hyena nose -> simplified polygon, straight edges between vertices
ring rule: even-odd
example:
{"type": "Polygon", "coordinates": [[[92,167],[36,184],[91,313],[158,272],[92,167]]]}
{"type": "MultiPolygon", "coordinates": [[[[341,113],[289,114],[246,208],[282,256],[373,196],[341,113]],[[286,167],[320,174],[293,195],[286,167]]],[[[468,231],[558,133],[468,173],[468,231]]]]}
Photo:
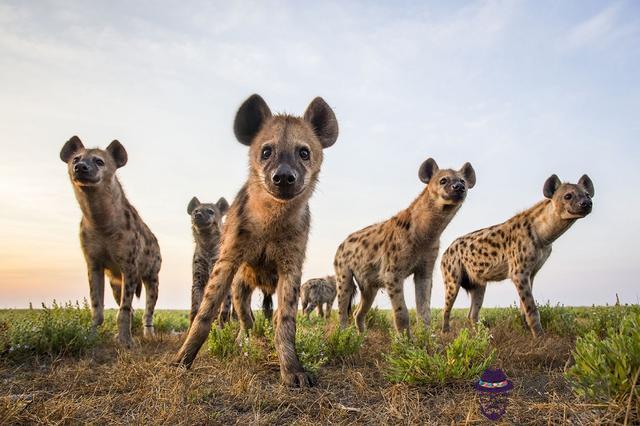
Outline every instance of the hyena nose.
{"type": "Polygon", "coordinates": [[[286,164],[281,164],[276,170],[272,176],[272,180],[275,185],[279,187],[284,186],[289,186],[295,184],[297,179],[297,175],[295,171],[290,166],[286,164]]]}
{"type": "Polygon", "coordinates": [[[452,189],[458,192],[462,192],[466,189],[465,188],[464,184],[457,182],[452,185],[452,189]]]}
{"type": "Polygon", "coordinates": [[[198,213],[197,211],[194,215],[194,217],[197,219],[201,219],[203,215],[202,214],[202,213],[198,211],[198,213]]]}
{"type": "Polygon", "coordinates": [[[74,172],[88,172],[89,170],[89,168],[87,164],[85,163],[78,163],[74,165],[74,172]]]}
{"type": "Polygon", "coordinates": [[[585,200],[581,201],[580,204],[579,204],[581,208],[591,208],[592,206],[592,201],[590,200],[585,200]]]}

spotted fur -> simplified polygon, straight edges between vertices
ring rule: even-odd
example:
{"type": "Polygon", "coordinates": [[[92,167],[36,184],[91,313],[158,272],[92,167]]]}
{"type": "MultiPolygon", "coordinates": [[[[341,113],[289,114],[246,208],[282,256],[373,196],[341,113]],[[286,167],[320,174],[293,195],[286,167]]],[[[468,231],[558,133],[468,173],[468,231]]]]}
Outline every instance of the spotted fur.
{"type": "Polygon", "coordinates": [[[404,297],[404,280],[413,273],[418,315],[426,325],[430,323],[430,303],[433,267],[438,253],[440,235],[455,215],[466,197],[467,189],[475,186],[475,172],[468,162],[458,171],[448,169],[440,170],[434,160],[430,158],[421,165],[418,176],[427,186],[411,205],[388,220],[365,228],[348,236],[338,247],[334,262],[336,275],[340,320],[341,327],[346,327],[352,298],[356,290],[354,278],[361,292],[361,299],[355,315],[356,325],[360,331],[364,331],[366,314],[369,310],[379,289],[386,289],[391,300],[396,329],[400,332],[409,332],[409,317],[404,297]]]}
{"type": "Polygon", "coordinates": [[[477,322],[487,283],[491,281],[499,281],[510,278],[515,285],[519,296],[521,313],[534,336],[543,334],[539,315],[532,293],[533,280],[552,252],[552,243],[579,219],[589,214],[592,207],[591,197],[595,194],[593,184],[588,176],[584,175],[577,184],[561,183],[556,175],[552,175],[545,183],[543,191],[546,199],[503,223],[476,231],[455,240],[443,254],[441,265],[445,287],[445,301],[443,331],[448,331],[450,327],[450,313],[461,286],[471,295],[471,306],[468,317],[472,322],[477,322]]]}
{"type": "Polygon", "coordinates": [[[143,282],[145,287],[146,301],[144,320],[144,336],[153,336],[153,314],[158,295],[158,276],[161,265],[160,249],[156,238],[127,199],[115,171],[127,163],[127,154],[123,146],[117,141],[113,141],[106,149],[86,149],[78,137],[74,135],[63,147],[60,153],[61,160],[66,163],[76,198],[83,214],[80,226],[80,240],[88,270],[92,314],[94,327],[101,325],[104,319],[104,274],[108,275],[114,298],[119,305],[118,320],[118,341],[129,348],[133,344],[131,332],[133,294],[140,296],[143,282]]]}
{"type": "Polygon", "coordinates": [[[327,318],[330,318],[332,306],[336,297],[336,283],[335,276],[325,276],[327,277],[311,279],[302,284],[300,297],[303,311],[307,317],[317,307],[319,316],[327,318]],[[326,312],[325,312],[322,305],[326,306],[326,312]]]}
{"type": "Polygon", "coordinates": [[[252,326],[250,299],[253,289],[258,288],[270,294],[277,293],[278,307],[275,319],[275,343],[280,363],[281,378],[284,383],[291,386],[307,386],[313,384],[314,378],[305,371],[298,358],[295,347],[296,316],[302,267],[305,255],[310,223],[309,201],[317,181],[323,157],[323,149],[334,144],[338,135],[338,128],[334,113],[321,97],[314,99],[308,107],[303,117],[284,115],[273,115],[264,100],[259,95],[253,95],[243,103],[236,115],[233,131],[240,142],[249,146],[249,178],[238,194],[230,208],[222,235],[219,259],[211,272],[202,303],[190,328],[187,338],[175,358],[175,364],[190,367],[206,338],[212,322],[217,315],[224,297],[232,288],[233,302],[243,330],[250,330],[252,326]]]}

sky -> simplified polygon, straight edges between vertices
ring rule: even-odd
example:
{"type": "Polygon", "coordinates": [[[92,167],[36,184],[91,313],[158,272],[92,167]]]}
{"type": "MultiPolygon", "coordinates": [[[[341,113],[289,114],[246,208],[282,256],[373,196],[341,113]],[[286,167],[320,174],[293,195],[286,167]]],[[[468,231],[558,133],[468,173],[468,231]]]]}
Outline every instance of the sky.
{"type": "MultiPolygon", "coordinates": [[[[302,280],[331,273],[336,247],[349,233],[388,218],[405,207],[422,191],[417,168],[430,156],[442,167],[458,168],[468,160],[475,169],[478,183],[440,239],[442,248],[458,236],[503,221],[541,200],[543,183],[553,172],[571,183],[587,172],[595,184],[594,213],[578,222],[554,244],[552,255],[536,278],[534,296],[538,301],[571,305],[613,304],[617,293],[622,303],[640,303],[639,196],[640,124],[640,4],[634,1],[604,2],[595,1],[367,2],[302,2],[12,1],[3,0],[0,7],[0,308],[89,298],[86,269],[78,238],[80,211],[58,151],[72,135],[78,135],[88,147],[105,147],[116,138],[127,148],[130,162],[117,173],[130,199],[159,240],[163,257],[158,308],[186,309],[190,303],[192,240],[187,204],[195,194],[201,201],[232,200],[247,176],[247,148],[234,140],[232,124],[236,109],[251,93],[260,93],[273,111],[301,115],[314,96],[322,96],[335,111],[341,131],[337,143],[326,151],[319,184],[311,201],[312,225],[302,280]]],[[[490,285],[483,306],[508,306],[517,299],[513,284],[507,281],[490,285]]],[[[432,300],[434,308],[444,304],[440,267],[435,267],[432,300]]],[[[412,280],[405,282],[407,305],[415,306],[412,280]]],[[[468,297],[461,291],[455,307],[469,306],[468,297]]],[[[388,296],[380,292],[375,304],[388,308],[388,296]]],[[[116,306],[107,294],[106,307],[116,306]]]]}

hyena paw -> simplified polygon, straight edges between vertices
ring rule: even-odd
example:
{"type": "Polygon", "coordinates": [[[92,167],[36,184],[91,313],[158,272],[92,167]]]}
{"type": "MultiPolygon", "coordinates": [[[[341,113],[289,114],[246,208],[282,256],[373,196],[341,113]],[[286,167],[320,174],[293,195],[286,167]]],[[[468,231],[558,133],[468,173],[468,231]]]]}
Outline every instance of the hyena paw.
{"type": "Polygon", "coordinates": [[[133,347],[134,343],[132,337],[129,335],[119,334],[116,339],[117,343],[121,346],[127,349],[131,349],[133,347]]]}
{"type": "Polygon", "coordinates": [[[143,330],[143,334],[144,338],[151,339],[155,337],[155,330],[153,326],[145,326],[143,330]]]}
{"type": "Polygon", "coordinates": [[[290,387],[301,387],[299,388],[311,387],[315,385],[317,381],[315,377],[309,373],[305,371],[299,371],[297,372],[283,372],[281,375],[283,384],[290,387]]]}

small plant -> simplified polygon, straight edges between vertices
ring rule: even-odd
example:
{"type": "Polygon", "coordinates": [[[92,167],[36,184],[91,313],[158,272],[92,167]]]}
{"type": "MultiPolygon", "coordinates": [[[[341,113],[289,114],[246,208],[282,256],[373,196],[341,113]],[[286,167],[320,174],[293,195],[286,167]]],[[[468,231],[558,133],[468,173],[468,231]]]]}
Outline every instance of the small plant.
{"type": "Polygon", "coordinates": [[[155,313],[153,320],[153,322],[156,333],[163,333],[167,334],[171,333],[184,332],[189,328],[189,317],[187,312],[173,311],[160,311],[155,313]]]}
{"type": "Polygon", "coordinates": [[[435,337],[426,329],[415,334],[415,341],[405,335],[399,335],[394,338],[390,353],[385,356],[388,368],[387,375],[392,382],[403,382],[411,384],[440,384],[454,380],[475,378],[490,365],[495,356],[495,350],[490,348],[490,336],[488,331],[484,326],[479,326],[475,332],[471,332],[467,329],[463,329],[451,343],[443,347],[436,342],[435,337]]]}
{"type": "Polygon", "coordinates": [[[584,336],[577,339],[574,354],[575,364],[567,371],[566,375],[576,393],[581,396],[596,400],[605,400],[626,398],[633,392],[640,392],[640,381],[636,380],[640,367],[640,312],[631,312],[615,327],[610,327],[605,338],[601,338],[596,331],[592,330],[584,336]]]}
{"type": "Polygon", "coordinates": [[[389,331],[391,327],[391,323],[388,314],[376,307],[367,312],[365,319],[365,324],[368,329],[375,329],[383,331],[389,331]]]}
{"type": "Polygon", "coordinates": [[[229,321],[221,328],[214,326],[211,330],[209,335],[207,344],[209,352],[218,359],[227,359],[240,354],[241,353],[240,346],[237,344],[236,339],[239,329],[239,324],[234,321],[229,321]]]}
{"type": "Polygon", "coordinates": [[[563,336],[574,336],[579,333],[579,328],[576,319],[576,315],[574,310],[559,304],[552,307],[548,301],[546,304],[539,304],[538,309],[540,316],[541,325],[545,331],[551,333],[563,336]]]}
{"type": "Polygon", "coordinates": [[[324,330],[319,327],[297,327],[296,334],[296,347],[298,356],[301,362],[307,371],[314,373],[323,365],[328,361],[327,350],[327,345],[324,336],[324,330]]]}
{"type": "Polygon", "coordinates": [[[269,321],[267,319],[261,311],[256,313],[253,326],[252,335],[260,338],[267,337],[271,338],[273,335],[273,330],[272,323],[269,321]]]}
{"type": "Polygon", "coordinates": [[[50,308],[44,305],[42,310],[32,310],[31,315],[15,317],[12,322],[7,322],[0,333],[4,335],[2,339],[5,351],[9,358],[18,359],[35,355],[57,356],[66,355],[81,355],[99,343],[100,337],[92,328],[91,313],[86,302],[81,307],[78,303],[74,305],[69,302],[60,306],[55,300],[50,308]]]}
{"type": "Polygon", "coordinates": [[[357,332],[356,328],[352,326],[344,329],[336,328],[327,336],[327,351],[329,359],[337,359],[343,361],[349,359],[359,351],[364,341],[365,336],[357,332]]]}

